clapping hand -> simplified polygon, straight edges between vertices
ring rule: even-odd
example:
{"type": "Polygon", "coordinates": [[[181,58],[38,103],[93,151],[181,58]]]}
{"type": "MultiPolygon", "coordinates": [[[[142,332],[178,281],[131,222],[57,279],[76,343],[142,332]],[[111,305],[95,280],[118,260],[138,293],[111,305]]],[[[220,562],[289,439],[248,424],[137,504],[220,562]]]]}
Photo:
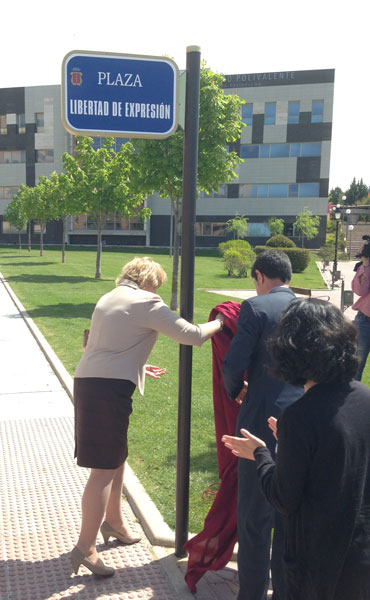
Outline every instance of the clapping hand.
{"type": "Polygon", "coordinates": [[[225,435],[221,438],[226,447],[230,449],[234,455],[241,458],[245,458],[251,460],[255,460],[254,455],[254,450],[259,447],[265,447],[266,445],[262,440],[253,435],[248,431],[244,429],[240,429],[243,438],[242,438],[225,435]]]}
{"type": "Polygon", "coordinates": [[[236,398],[235,397],[235,402],[236,400],[237,404],[241,405],[245,396],[247,392],[248,386],[248,382],[246,381],[243,382],[243,387],[236,398]]]}
{"type": "Polygon", "coordinates": [[[146,364],[145,367],[145,375],[154,379],[160,379],[162,375],[166,373],[166,368],[161,368],[154,366],[146,364]]]}
{"type": "Polygon", "coordinates": [[[268,424],[270,429],[271,429],[274,436],[276,440],[278,439],[277,436],[277,419],[273,417],[270,417],[268,420],[268,424]]]}

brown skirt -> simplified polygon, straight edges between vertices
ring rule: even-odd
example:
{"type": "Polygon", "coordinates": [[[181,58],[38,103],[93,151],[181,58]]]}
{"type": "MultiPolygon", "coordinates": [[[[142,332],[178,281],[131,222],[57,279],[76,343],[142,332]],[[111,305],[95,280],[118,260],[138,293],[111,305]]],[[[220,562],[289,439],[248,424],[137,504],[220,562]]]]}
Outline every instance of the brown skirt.
{"type": "Polygon", "coordinates": [[[118,469],[128,456],[127,434],[129,423],[129,417],[132,411],[132,395],[136,386],[131,381],[119,379],[91,378],[74,378],[75,437],[75,454],[78,466],[100,469],[118,469]]]}

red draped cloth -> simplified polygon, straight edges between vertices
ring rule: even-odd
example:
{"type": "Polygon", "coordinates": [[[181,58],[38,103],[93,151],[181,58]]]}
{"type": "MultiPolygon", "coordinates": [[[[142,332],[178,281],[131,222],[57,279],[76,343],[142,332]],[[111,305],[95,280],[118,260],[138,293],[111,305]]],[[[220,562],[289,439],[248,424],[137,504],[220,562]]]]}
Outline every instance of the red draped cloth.
{"type": "Polygon", "coordinates": [[[197,583],[207,570],[220,570],[224,568],[231,558],[237,538],[237,459],[224,445],[220,440],[224,434],[235,435],[236,424],[239,406],[236,402],[230,401],[223,384],[222,371],[222,365],[231,341],[236,331],[236,325],[240,310],[240,303],[231,301],[220,304],[211,310],[209,320],[213,320],[217,313],[222,313],[225,317],[224,329],[212,337],[213,367],[213,398],[219,477],[221,481],[215,499],[205,520],[203,530],[197,535],[186,543],[184,547],[189,554],[187,571],[185,575],[185,579],[191,591],[195,593],[197,583]]]}

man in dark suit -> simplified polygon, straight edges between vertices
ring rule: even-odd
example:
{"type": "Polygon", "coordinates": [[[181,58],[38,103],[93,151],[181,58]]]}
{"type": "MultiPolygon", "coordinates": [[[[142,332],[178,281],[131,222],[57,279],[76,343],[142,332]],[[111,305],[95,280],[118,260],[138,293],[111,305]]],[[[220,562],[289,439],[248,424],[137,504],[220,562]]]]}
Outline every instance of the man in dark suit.
{"type": "MultiPolygon", "coordinates": [[[[238,418],[236,434],[240,437],[240,428],[246,428],[264,441],[269,449],[274,453],[276,442],[266,420],[271,416],[278,417],[285,408],[303,395],[303,388],[297,388],[271,377],[268,370],[271,360],[267,346],[267,340],[276,326],[281,313],[295,297],[289,286],[292,272],[290,260],[286,254],[277,250],[267,250],[256,258],[251,272],[256,288],[257,296],[246,300],[242,303],[236,331],[223,365],[224,384],[230,398],[241,404],[238,418]],[[248,385],[244,381],[244,371],[247,371],[248,385]]],[[[281,519],[265,499],[258,484],[255,463],[246,459],[239,459],[238,470],[238,568],[240,588],[237,600],[265,600],[269,582],[271,531],[274,526],[274,538],[272,552],[271,565],[274,600],[284,600],[284,586],[281,566],[283,546],[281,519]]]]}

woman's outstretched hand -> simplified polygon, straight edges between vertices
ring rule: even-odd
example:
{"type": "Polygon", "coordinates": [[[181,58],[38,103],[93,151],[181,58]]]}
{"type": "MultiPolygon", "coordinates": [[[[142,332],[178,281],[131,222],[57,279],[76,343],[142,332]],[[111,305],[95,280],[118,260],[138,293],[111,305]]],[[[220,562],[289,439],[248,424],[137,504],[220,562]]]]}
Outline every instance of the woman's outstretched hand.
{"type": "Polygon", "coordinates": [[[271,430],[276,440],[278,439],[277,436],[277,419],[274,417],[269,417],[268,422],[269,427],[271,430]]]}
{"type": "Polygon", "coordinates": [[[240,429],[243,438],[242,438],[225,435],[221,438],[226,447],[230,449],[234,455],[242,458],[246,458],[250,460],[255,460],[254,455],[254,450],[259,447],[265,447],[266,445],[262,440],[253,435],[248,431],[244,429],[240,429]]]}
{"type": "Polygon", "coordinates": [[[154,366],[146,364],[145,367],[145,375],[152,378],[156,379],[160,379],[162,375],[166,374],[166,368],[161,368],[154,366]]]}

